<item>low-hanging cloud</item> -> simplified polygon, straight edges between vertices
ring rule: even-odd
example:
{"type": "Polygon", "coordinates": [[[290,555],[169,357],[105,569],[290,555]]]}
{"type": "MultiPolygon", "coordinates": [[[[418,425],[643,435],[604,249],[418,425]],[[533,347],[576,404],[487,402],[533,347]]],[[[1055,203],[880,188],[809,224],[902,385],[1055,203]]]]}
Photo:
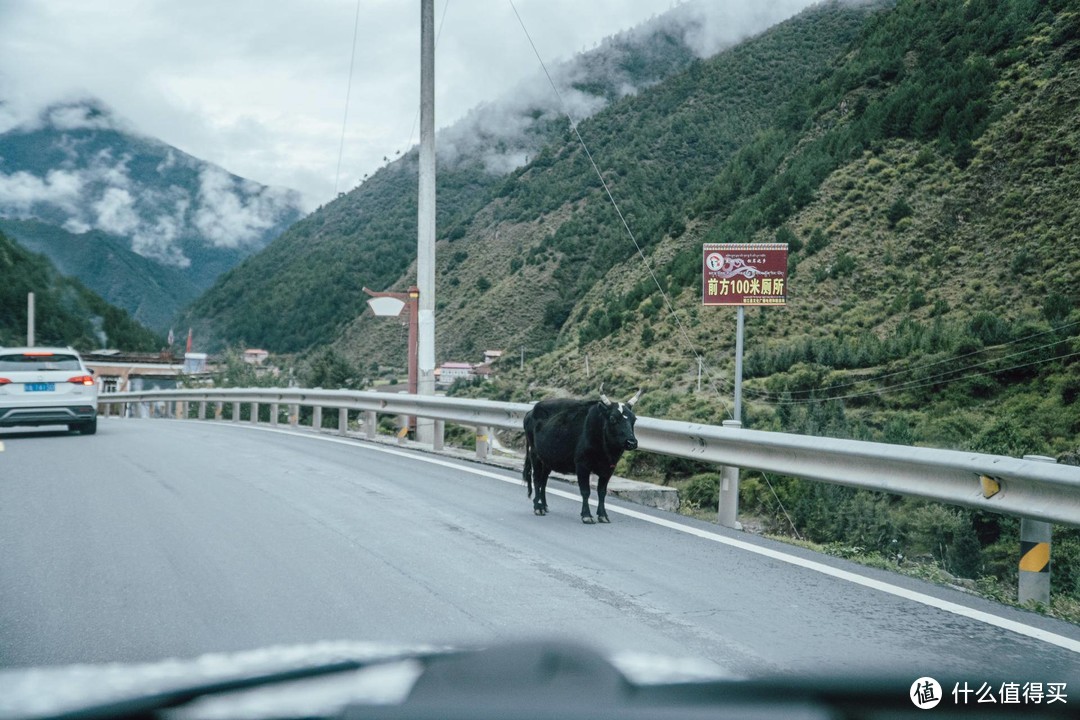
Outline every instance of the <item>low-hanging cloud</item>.
{"type": "MultiPolygon", "coordinates": [[[[98,96],[145,132],[219,166],[268,184],[292,187],[302,191],[311,210],[414,144],[418,74],[416,70],[417,14],[413,2],[363,2],[354,62],[350,64],[355,8],[345,1],[308,3],[300,14],[291,3],[267,3],[256,0],[186,0],[182,2],[124,2],[120,12],[110,3],[35,0],[0,5],[0,134],[32,118],[43,108],[72,97],[98,96]]],[[[660,22],[671,10],[702,21],[686,28],[684,40],[702,58],[811,4],[814,0],[537,0],[516,0],[513,10],[505,3],[438,3],[437,122],[455,121],[480,103],[493,101],[539,67],[517,19],[518,14],[551,69],[557,62],[653,15],[660,22]]],[[[103,129],[116,118],[69,106],[50,118],[56,127],[103,129]]],[[[532,154],[527,143],[515,148],[515,134],[507,132],[510,148],[490,148],[483,162],[496,173],[532,154]]],[[[638,81],[614,84],[616,98],[642,90],[638,81]]],[[[552,93],[544,77],[537,74],[527,91],[552,93]]],[[[540,110],[562,110],[549,98],[540,110]]]]}
{"type": "Polygon", "coordinates": [[[192,265],[181,246],[193,240],[213,247],[236,249],[264,240],[267,232],[287,216],[295,216],[300,197],[293,191],[271,188],[239,178],[166,147],[156,165],[154,179],[132,177],[131,165],[137,164],[131,154],[107,148],[88,151],[94,144],[83,131],[89,129],[83,120],[92,116],[94,123],[112,126],[93,112],[67,109],[45,113],[47,132],[54,133],[51,148],[60,153],[62,169],[51,170],[42,177],[25,170],[0,175],[0,216],[25,219],[36,218],[54,223],[75,234],[98,230],[130,240],[132,249],[139,254],[182,269],[192,265]]]}
{"type": "Polygon", "coordinates": [[[83,186],[83,180],[78,173],[61,170],[52,170],[44,177],[39,177],[24,171],[20,171],[7,175],[0,172],[0,211],[7,209],[7,213],[19,217],[29,216],[35,206],[40,203],[54,206],[70,213],[76,213],[83,186]]]}
{"type": "Polygon", "coordinates": [[[133,197],[125,188],[109,187],[102,195],[100,199],[90,205],[96,214],[93,225],[98,228],[110,234],[121,236],[129,235],[139,226],[140,220],[135,210],[133,197]]]}
{"type": "Polygon", "coordinates": [[[235,182],[231,176],[218,168],[206,167],[200,172],[200,186],[198,196],[198,205],[192,221],[199,232],[217,247],[236,248],[252,242],[275,224],[280,210],[281,196],[272,188],[266,188],[244,181],[235,182]]]}
{"type": "MultiPolygon", "coordinates": [[[[554,120],[579,122],[599,112],[611,102],[638,92],[662,80],[661,76],[635,74],[628,67],[639,67],[640,63],[627,61],[648,54],[652,38],[659,32],[680,38],[690,53],[699,58],[706,58],[780,22],[808,6],[811,0],[774,0],[750,3],[698,1],[675,5],[671,11],[629,31],[606,38],[596,48],[569,61],[548,63],[547,72],[538,72],[498,100],[474,108],[460,121],[440,131],[436,147],[441,161],[451,167],[461,161],[479,160],[489,173],[504,174],[524,165],[546,140],[537,128],[554,120]]],[[[664,62],[656,64],[663,73],[664,62]]]]}

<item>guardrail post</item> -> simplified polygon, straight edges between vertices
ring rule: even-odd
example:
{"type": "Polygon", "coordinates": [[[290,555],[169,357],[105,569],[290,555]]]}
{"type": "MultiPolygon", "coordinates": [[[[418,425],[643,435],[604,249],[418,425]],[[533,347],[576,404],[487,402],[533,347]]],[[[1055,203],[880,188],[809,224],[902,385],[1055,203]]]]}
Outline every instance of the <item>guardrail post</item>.
{"type": "Polygon", "coordinates": [[[397,444],[401,445],[405,445],[411,423],[411,417],[407,415],[399,415],[398,418],[397,444]]]}
{"type": "Polygon", "coordinates": [[[183,419],[186,415],[187,403],[183,401],[176,401],[174,404],[174,415],[175,419],[183,419]]]}
{"type": "Polygon", "coordinates": [[[221,400],[215,403],[214,419],[220,421],[223,417],[223,408],[224,404],[221,400]]]}
{"type": "Polygon", "coordinates": [[[340,435],[345,436],[347,435],[348,423],[348,409],[343,407],[338,410],[339,415],[338,420],[338,431],[340,435]]]}
{"type": "Polygon", "coordinates": [[[111,408],[109,403],[106,403],[102,406],[100,406],[102,410],[101,414],[106,418],[110,418],[110,412],[111,408]]]}
{"type": "Polygon", "coordinates": [[[198,420],[205,420],[206,414],[207,405],[206,401],[200,401],[198,407],[198,420]]]}
{"type": "Polygon", "coordinates": [[[440,451],[444,449],[445,427],[445,421],[441,420],[434,420],[433,450],[440,451]]]}
{"type": "Polygon", "coordinates": [[[240,403],[236,402],[232,402],[232,421],[237,423],[241,421],[240,403]]]}
{"type": "Polygon", "coordinates": [[[299,424],[299,404],[290,404],[288,407],[288,422],[290,426],[296,428],[299,424]]]}
{"type": "Polygon", "coordinates": [[[364,411],[363,422],[365,435],[368,440],[375,440],[377,436],[377,415],[375,411],[364,411]]]}
{"type": "MultiPolygon", "coordinates": [[[[718,523],[723,526],[742,531],[742,524],[737,521],[739,497],[739,468],[725,465],[721,469],[718,509],[718,523]]],[[[727,420],[722,423],[724,427],[738,429],[742,427],[741,421],[733,420],[727,420]]]]}
{"type": "MultiPolygon", "coordinates": [[[[1018,578],[1018,600],[1021,604],[1032,601],[1047,605],[1050,601],[1051,577],[1051,523],[1027,518],[1021,518],[1020,537],[1020,554],[1018,578]]],[[[1043,462],[1055,462],[1054,458],[1035,455],[1025,455],[1024,460],[1043,462]]]]}
{"type": "Polygon", "coordinates": [[[270,425],[276,426],[278,423],[279,403],[270,403],[270,425]]]}
{"type": "Polygon", "coordinates": [[[487,460],[489,449],[489,435],[490,429],[486,426],[476,426],[476,458],[479,460],[487,460]]]}
{"type": "Polygon", "coordinates": [[[313,429],[321,431],[322,425],[322,406],[315,406],[313,409],[313,414],[312,425],[313,429]]]}
{"type": "Polygon", "coordinates": [[[253,424],[257,424],[259,420],[259,403],[253,401],[250,405],[251,412],[250,421],[253,424]]]}

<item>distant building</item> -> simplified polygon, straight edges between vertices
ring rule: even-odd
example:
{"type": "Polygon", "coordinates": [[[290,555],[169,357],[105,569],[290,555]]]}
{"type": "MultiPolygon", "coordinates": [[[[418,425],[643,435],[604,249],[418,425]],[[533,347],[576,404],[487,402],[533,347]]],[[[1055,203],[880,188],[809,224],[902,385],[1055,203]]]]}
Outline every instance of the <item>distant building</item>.
{"type": "Polygon", "coordinates": [[[188,375],[204,374],[208,371],[207,360],[207,353],[199,353],[187,352],[185,356],[183,367],[183,372],[188,375]]]}
{"type": "Polygon", "coordinates": [[[483,354],[483,364],[489,365],[503,356],[504,351],[500,350],[485,350],[483,354]]]}
{"type": "Polygon", "coordinates": [[[445,362],[437,369],[437,380],[440,384],[448,386],[461,379],[470,379],[474,376],[473,365],[469,363],[461,362],[445,362]]]}
{"type": "Polygon", "coordinates": [[[83,359],[88,369],[93,370],[100,394],[119,392],[176,388],[178,376],[185,372],[184,365],[170,353],[130,353],[113,350],[101,350],[83,354],[83,359]]]}
{"type": "Polygon", "coordinates": [[[269,352],[261,349],[246,349],[243,353],[243,361],[250,364],[261,365],[268,359],[269,352]]]}

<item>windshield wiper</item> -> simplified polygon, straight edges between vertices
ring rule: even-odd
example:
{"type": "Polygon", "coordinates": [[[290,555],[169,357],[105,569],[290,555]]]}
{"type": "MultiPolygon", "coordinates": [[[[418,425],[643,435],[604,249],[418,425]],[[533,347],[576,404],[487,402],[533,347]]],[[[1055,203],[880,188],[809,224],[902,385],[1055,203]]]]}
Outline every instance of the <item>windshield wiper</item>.
{"type": "Polygon", "coordinates": [[[425,653],[408,652],[361,660],[347,659],[264,672],[248,673],[241,676],[210,680],[199,683],[186,683],[177,687],[161,689],[134,696],[88,704],[81,707],[52,714],[34,716],[36,720],[102,720],[147,718],[154,717],[164,712],[182,707],[196,700],[266,687],[271,687],[297,681],[311,680],[408,660],[423,662],[428,659],[459,651],[437,651],[425,653]]]}

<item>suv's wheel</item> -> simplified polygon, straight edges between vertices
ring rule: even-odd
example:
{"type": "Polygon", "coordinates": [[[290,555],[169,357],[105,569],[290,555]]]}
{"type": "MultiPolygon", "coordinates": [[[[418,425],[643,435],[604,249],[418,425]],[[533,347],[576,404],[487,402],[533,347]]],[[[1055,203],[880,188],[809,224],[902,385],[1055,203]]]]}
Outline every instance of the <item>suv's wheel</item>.
{"type": "Polygon", "coordinates": [[[92,435],[96,433],[97,427],[97,418],[80,424],[76,426],[81,435],[92,435]]]}

